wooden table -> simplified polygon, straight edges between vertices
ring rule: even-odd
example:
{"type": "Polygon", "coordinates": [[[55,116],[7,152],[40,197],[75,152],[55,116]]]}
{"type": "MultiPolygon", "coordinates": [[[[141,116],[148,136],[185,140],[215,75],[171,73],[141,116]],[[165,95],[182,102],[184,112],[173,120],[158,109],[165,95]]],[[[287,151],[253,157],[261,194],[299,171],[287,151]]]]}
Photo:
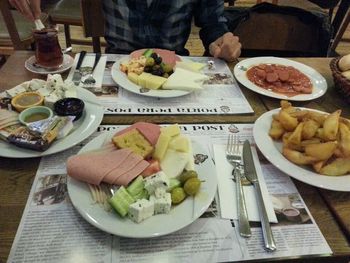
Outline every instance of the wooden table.
{"type": "MultiPolygon", "coordinates": [[[[319,189],[295,180],[293,180],[331,248],[334,253],[333,257],[321,257],[317,258],[288,260],[282,262],[349,262],[350,256],[350,194],[319,189]]],[[[18,159],[0,158],[0,262],[6,261],[10,250],[27,200],[40,158],[18,159]]],[[[250,115],[216,116],[204,116],[200,115],[186,116],[105,116],[102,124],[128,124],[140,120],[158,123],[223,123],[227,122],[236,123],[253,123],[263,112],[279,107],[279,100],[261,96],[245,88],[241,88],[256,113],[250,115]]],[[[344,117],[350,117],[350,108],[335,91],[329,66],[330,58],[299,58],[294,60],[299,61],[316,69],[326,78],[329,88],[326,94],[321,98],[308,102],[292,103],[298,106],[308,107],[329,112],[342,108],[344,117]]],[[[28,72],[23,66],[25,60],[33,53],[22,51],[11,56],[0,71],[0,91],[10,88],[24,81],[34,78],[46,78],[41,76],[28,72]]]]}

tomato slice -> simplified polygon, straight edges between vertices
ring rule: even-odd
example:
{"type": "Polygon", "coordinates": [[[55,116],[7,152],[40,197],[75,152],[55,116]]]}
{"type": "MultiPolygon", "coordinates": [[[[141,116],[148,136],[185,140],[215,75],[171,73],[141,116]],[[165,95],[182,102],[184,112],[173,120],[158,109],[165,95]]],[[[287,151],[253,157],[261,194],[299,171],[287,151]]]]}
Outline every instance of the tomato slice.
{"type": "Polygon", "coordinates": [[[150,160],[149,161],[150,165],[140,174],[145,177],[146,177],[158,172],[161,170],[160,165],[158,160],[152,159],[150,160]]]}

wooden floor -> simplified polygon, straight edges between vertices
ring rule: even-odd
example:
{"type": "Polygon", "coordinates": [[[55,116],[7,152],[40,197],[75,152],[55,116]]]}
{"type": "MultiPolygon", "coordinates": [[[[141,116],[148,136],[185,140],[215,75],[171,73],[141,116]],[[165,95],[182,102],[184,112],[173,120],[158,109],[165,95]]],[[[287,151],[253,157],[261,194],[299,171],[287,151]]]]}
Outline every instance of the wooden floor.
{"type": "MultiPolygon", "coordinates": [[[[195,56],[200,56],[203,54],[204,50],[203,46],[198,34],[199,30],[197,27],[193,26],[189,39],[185,47],[190,51],[190,55],[195,56]]],[[[350,53],[350,24],[345,33],[336,50],[339,55],[344,55],[350,53]]],[[[289,5],[301,7],[310,10],[320,9],[311,3],[307,1],[303,0],[279,0],[278,3],[280,5],[289,5]]],[[[84,39],[82,28],[73,26],[71,29],[72,38],[84,39]]],[[[251,0],[238,0],[235,2],[235,6],[251,6],[257,1],[251,0]]],[[[83,46],[73,45],[73,52],[80,52],[81,50],[92,51],[92,46],[83,46]]],[[[66,47],[63,31],[63,27],[60,26],[60,32],[59,37],[62,48],[66,47]]]]}

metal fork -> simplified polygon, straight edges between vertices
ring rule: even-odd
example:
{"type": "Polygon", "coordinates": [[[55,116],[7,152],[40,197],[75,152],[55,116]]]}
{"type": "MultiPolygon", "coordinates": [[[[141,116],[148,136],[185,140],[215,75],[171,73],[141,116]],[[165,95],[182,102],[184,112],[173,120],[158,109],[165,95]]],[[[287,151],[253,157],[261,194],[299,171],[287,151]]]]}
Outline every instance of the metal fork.
{"type": "Polygon", "coordinates": [[[228,137],[226,152],[226,159],[233,167],[232,175],[235,177],[236,181],[237,202],[238,216],[238,226],[239,232],[242,237],[251,237],[251,232],[245,201],[241,177],[243,173],[243,167],[241,163],[242,157],[241,159],[241,154],[239,142],[238,137],[231,134],[228,137]]]}

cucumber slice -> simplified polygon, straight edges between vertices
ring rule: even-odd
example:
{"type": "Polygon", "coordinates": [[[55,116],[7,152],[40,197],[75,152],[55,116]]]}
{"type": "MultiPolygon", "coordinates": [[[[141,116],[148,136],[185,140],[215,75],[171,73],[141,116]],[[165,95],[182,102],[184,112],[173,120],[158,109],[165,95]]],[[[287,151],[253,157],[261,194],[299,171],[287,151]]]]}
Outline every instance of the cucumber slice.
{"type": "Polygon", "coordinates": [[[150,57],[153,52],[153,49],[147,49],[143,54],[143,56],[147,57],[146,58],[150,57]]]}
{"type": "Polygon", "coordinates": [[[144,180],[142,176],[141,175],[137,177],[126,189],[130,195],[134,197],[140,193],[144,188],[144,180]]]}
{"type": "Polygon", "coordinates": [[[145,189],[144,188],[141,192],[134,196],[132,197],[136,200],[143,199],[147,199],[148,201],[149,197],[149,194],[147,190],[145,189]]]}
{"type": "Polygon", "coordinates": [[[129,205],[135,202],[134,198],[131,196],[123,186],[121,186],[118,190],[108,201],[109,203],[120,216],[125,217],[128,212],[129,205]]]}
{"type": "Polygon", "coordinates": [[[170,178],[169,181],[169,185],[168,192],[171,192],[174,188],[182,186],[181,185],[181,183],[178,179],[174,178],[170,178]]]}

